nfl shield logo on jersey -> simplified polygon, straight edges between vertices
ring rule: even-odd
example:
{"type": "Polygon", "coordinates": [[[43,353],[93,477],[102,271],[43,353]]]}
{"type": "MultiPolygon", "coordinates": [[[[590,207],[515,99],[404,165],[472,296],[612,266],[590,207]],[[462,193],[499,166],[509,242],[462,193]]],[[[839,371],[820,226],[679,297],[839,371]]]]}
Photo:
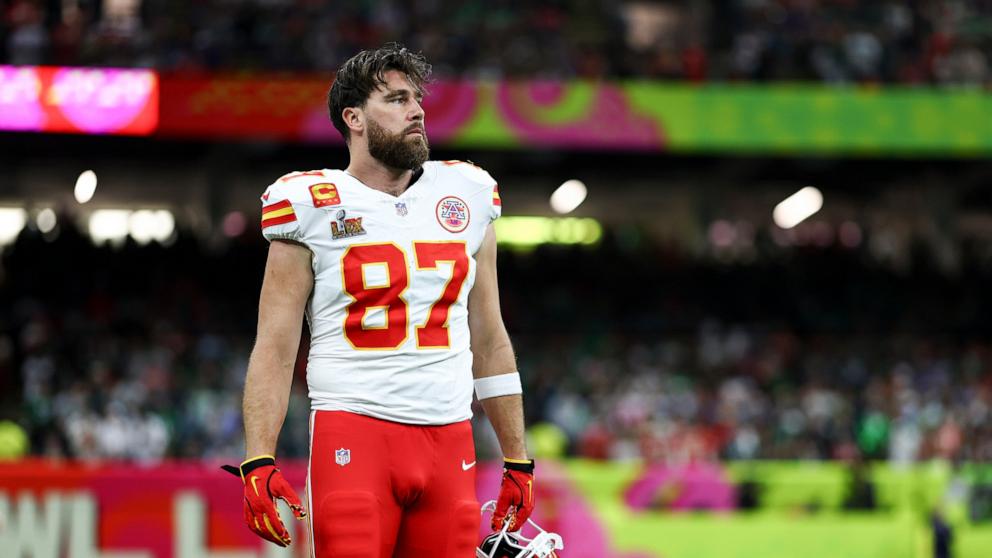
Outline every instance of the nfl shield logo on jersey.
{"type": "Polygon", "coordinates": [[[405,202],[395,202],[395,208],[397,215],[403,217],[408,215],[408,210],[407,206],[405,202]]]}
{"type": "Polygon", "coordinates": [[[342,467],[350,463],[350,450],[348,449],[342,448],[335,451],[335,462],[342,467]]]}

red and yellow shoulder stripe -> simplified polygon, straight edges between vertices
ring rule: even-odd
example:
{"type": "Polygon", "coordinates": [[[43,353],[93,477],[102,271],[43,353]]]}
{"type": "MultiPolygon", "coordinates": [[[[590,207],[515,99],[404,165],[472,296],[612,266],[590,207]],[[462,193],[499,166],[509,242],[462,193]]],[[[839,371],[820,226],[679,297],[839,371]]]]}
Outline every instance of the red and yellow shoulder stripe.
{"type": "Polygon", "coordinates": [[[297,220],[295,213],[291,204],[287,199],[273,204],[262,207],[261,228],[292,222],[297,220]]]}
{"type": "Polygon", "coordinates": [[[493,186],[492,202],[494,206],[501,206],[501,200],[499,192],[498,183],[493,186]]]}
{"type": "Polygon", "coordinates": [[[452,160],[446,160],[441,162],[446,166],[463,165],[468,165],[477,168],[481,168],[472,161],[452,160]]]}

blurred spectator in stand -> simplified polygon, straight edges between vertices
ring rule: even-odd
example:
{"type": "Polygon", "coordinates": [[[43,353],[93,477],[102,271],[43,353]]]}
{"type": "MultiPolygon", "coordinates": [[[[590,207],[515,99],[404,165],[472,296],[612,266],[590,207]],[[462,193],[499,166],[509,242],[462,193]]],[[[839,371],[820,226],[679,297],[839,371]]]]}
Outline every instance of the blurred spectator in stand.
{"type": "Polygon", "coordinates": [[[16,65],[40,65],[46,61],[47,52],[50,40],[48,31],[45,26],[45,17],[44,12],[39,3],[28,0],[15,0],[7,6],[3,15],[7,29],[6,38],[6,63],[16,65]]]}
{"type": "Polygon", "coordinates": [[[828,2],[824,0],[733,0],[718,2],[654,2],[634,0],[618,3],[559,2],[534,4],[438,1],[411,5],[384,0],[345,5],[307,0],[178,3],[155,0],[102,0],[98,2],[13,0],[2,13],[2,63],[153,67],[166,71],[328,71],[351,52],[396,40],[428,54],[439,77],[560,79],[653,78],[679,80],[816,81],[831,83],[896,83],[989,86],[992,49],[992,8],[981,0],[944,0],[932,2],[828,2]]]}

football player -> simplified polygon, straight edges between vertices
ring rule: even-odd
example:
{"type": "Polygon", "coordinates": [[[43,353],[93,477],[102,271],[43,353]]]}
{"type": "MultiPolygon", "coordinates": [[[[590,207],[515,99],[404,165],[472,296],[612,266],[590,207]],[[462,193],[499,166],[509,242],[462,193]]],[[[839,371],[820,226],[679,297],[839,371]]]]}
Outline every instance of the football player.
{"type": "Polygon", "coordinates": [[[359,53],[342,65],[328,95],[330,119],[346,141],[351,162],[344,170],[323,169],[286,174],[270,185],[262,196],[262,233],[270,243],[260,298],[257,338],[248,366],[243,405],[247,459],[237,470],[244,480],[246,523],[260,536],[283,547],[292,541],[274,506],[274,498],[285,498],[298,519],[309,513],[309,535],[313,556],[466,558],[475,554],[480,515],[475,490],[476,460],[469,418],[473,389],[496,432],[505,459],[503,481],[491,525],[494,530],[514,531],[524,524],[534,505],[534,465],[525,448],[520,378],[499,308],[493,223],[500,215],[501,203],[495,179],[472,163],[428,161],[429,145],[422,101],[431,68],[422,56],[395,44],[359,53]],[[312,332],[306,377],[311,401],[309,469],[305,507],[276,468],[275,445],[285,416],[304,315],[312,332]]]}

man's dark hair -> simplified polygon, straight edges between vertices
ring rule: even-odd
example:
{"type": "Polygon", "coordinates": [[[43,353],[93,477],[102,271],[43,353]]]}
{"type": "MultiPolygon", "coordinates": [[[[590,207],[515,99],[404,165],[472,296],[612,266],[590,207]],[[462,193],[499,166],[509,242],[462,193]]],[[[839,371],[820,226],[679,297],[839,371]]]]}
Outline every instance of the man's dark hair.
{"type": "Polygon", "coordinates": [[[431,67],[422,54],[413,52],[397,43],[389,43],[378,49],[361,51],[344,63],[338,71],[328,94],[328,107],[330,118],[334,126],[347,141],[350,137],[350,131],[343,119],[342,112],[346,107],[363,107],[371,94],[375,89],[386,84],[384,74],[390,70],[396,70],[404,73],[419,94],[423,94],[423,89],[430,77],[431,67]]]}

